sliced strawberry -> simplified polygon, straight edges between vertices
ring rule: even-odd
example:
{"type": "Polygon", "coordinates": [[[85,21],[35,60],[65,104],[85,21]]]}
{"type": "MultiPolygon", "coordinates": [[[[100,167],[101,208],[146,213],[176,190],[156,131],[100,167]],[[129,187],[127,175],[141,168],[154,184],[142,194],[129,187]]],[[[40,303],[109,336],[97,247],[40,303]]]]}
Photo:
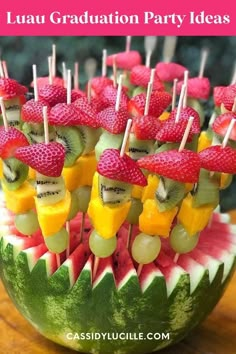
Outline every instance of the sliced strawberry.
{"type": "Polygon", "coordinates": [[[46,101],[42,100],[36,101],[33,99],[32,99],[28,101],[22,106],[21,115],[21,119],[26,122],[38,123],[42,123],[43,121],[43,107],[46,106],[48,114],[49,114],[50,110],[50,106],[49,105],[46,101]]]}
{"type": "MultiPolygon", "coordinates": [[[[130,82],[134,85],[145,87],[147,87],[150,80],[151,68],[144,65],[138,65],[134,67],[133,67],[130,74],[130,82]]],[[[164,91],[164,86],[159,77],[156,71],[155,72],[153,85],[153,89],[155,90],[164,91]]]]}
{"type": "Polygon", "coordinates": [[[78,125],[80,121],[77,111],[74,105],[74,104],[59,103],[57,104],[51,108],[50,113],[48,117],[48,122],[50,125],[63,126],[71,126],[78,125]]]}
{"type": "MultiPolygon", "coordinates": [[[[113,85],[107,85],[100,94],[100,99],[104,108],[111,106],[115,106],[117,97],[118,87],[114,87],[113,85]]],[[[128,104],[129,98],[126,92],[126,88],[122,88],[121,95],[120,103],[120,107],[126,109],[128,104]]]]}
{"type": "Polygon", "coordinates": [[[79,125],[83,125],[88,126],[93,128],[97,128],[100,126],[97,120],[97,112],[94,106],[93,105],[93,99],[89,104],[87,97],[81,97],[74,102],[74,106],[78,115],[79,121],[79,125]]]}
{"type": "Polygon", "coordinates": [[[227,110],[231,111],[234,103],[234,100],[236,96],[236,84],[234,84],[226,87],[223,93],[222,100],[222,102],[227,110]]]}
{"type": "Polygon", "coordinates": [[[121,108],[117,111],[116,112],[115,107],[109,107],[98,113],[97,118],[97,120],[100,126],[105,129],[109,132],[113,134],[120,134],[124,132],[126,128],[127,120],[129,119],[129,115],[127,111],[121,108]]]}
{"type": "Polygon", "coordinates": [[[67,93],[66,89],[62,86],[46,84],[46,85],[43,86],[39,88],[39,98],[40,98],[48,102],[48,104],[52,107],[57,104],[60,103],[65,103],[67,99],[67,93]]]}
{"type": "Polygon", "coordinates": [[[156,135],[162,124],[157,118],[149,115],[145,115],[145,116],[137,117],[133,118],[132,131],[135,135],[137,139],[144,140],[155,139],[156,135]]]}
{"type": "Polygon", "coordinates": [[[162,176],[178,181],[186,183],[195,183],[198,181],[200,169],[200,159],[197,153],[189,150],[182,150],[181,152],[177,150],[170,150],[155,154],[146,156],[137,161],[140,168],[146,169],[153,173],[156,173],[162,176]]]}
{"type": "MultiPolygon", "coordinates": [[[[226,133],[230,123],[232,119],[236,119],[236,113],[230,112],[226,113],[225,113],[218,116],[213,123],[212,128],[213,131],[218,134],[224,137],[226,133]]],[[[229,137],[229,139],[235,140],[236,142],[236,127],[234,124],[234,126],[229,137]]]]}
{"type": "Polygon", "coordinates": [[[99,96],[106,86],[110,85],[114,84],[113,83],[112,79],[109,78],[105,76],[101,76],[99,77],[95,77],[91,79],[91,93],[92,97],[96,97],[99,96]]]}
{"type": "Polygon", "coordinates": [[[51,142],[47,144],[45,143],[39,143],[23,147],[18,148],[15,152],[15,157],[21,161],[45,176],[54,177],[60,177],[63,168],[65,157],[65,150],[62,144],[55,142],[51,142]]]}
{"type": "Polygon", "coordinates": [[[2,159],[6,159],[12,157],[14,157],[15,150],[20,147],[29,145],[29,143],[27,139],[23,133],[19,130],[13,127],[11,127],[7,130],[4,129],[4,127],[1,127],[0,132],[0,156],[2,159]]]}
{"type": "Polygon", "coordinates": [[[214,145],[216,146],[211,146],[199,152],[199,155],[201,163],[201,167],[206,169],[210,171],[234,174],[236,173],[236,150],[228,146],[227,146],[223,148],[223,147],[219,145],[214,145]]]}
{"type": "Polygon", "coordinates": [[[225,86],[215,86],[213,89],[213,96],[214,102],[217,107],[221,107],[220,106],[222,102],[223,97],[225,88],[227,87],[225,86]]]}
{"type": "Polygon", "coordinates": [[[102,154],[98,163],[97,168],[98,173],[103,176],[111,179],[137,185],[143,186],[147,185],[147,181],[145,177],[135,161],[131,159],[128,155],[124,154],[121,158],[120,151],[116,149],[106,149],[102,154]]]}
{"type": "Polygon", "coordinates": [[[162,81],[167,82],[172,82],[175,78],[179,80],[182,80],[184,77],[184,73],[187,69],[183,66],[179,64],[173,62],[167,63],[169,62],[158,62],[156,66],[156,70],[157,74],[162,81]]]}
{"type": "MultiPolygon", "coordinates": [[[[196,77],[188,79],[187,89],[187,93],[188,97],[190,97],[198,99],[208,99],[210,95],[210,92],[211,88],[209,79],[205,77],[196,77]]],[[[183,81],[179,81],[177,84],[177,94],[180,94],[182,86],[184,82],[183,81]]]]}
{"type": "Polygon", "coordinates": [[[9,99],[14,98],[14,97],[23,95],[28,91],[26,87],[22,85],[19,84],[16,80],[8,78],[0,78],[0,97],[1,97],[6,100],[9,99]]]}
{"type": "MultiPolygon", "coordinates": [[[[200,122],[200,118],[198,112],[194,109],[191,107],[187,106],[187,107],[181,109],[179,120],[179,121],[183,121],[188,122],[189,119],[192,115],[194,118],[191,128],[191,132],[194,134],[199,134],[201,130],[200,122]]],[[[166,123],[175,122],[176,117],[177,113],[177,108],[175,108],[175,109],[171,111],[169,118],[166,122],[165,120],[166,123]]]]}
{"type": "MultiPolygon", "coordinates": [[[[159,117],[169,105],[171,102],[171,96],[169,93],[156,90],[152,92],[149,105],[149,110],[148,114],[157,117],[159,117]]],[[[133,116],[140,116],[144,115],[144,112],[146,100],[146,94],[144,93],[140,93],[132,98],[129,102],[128,105],[128,112],[133,116]]]]}
{"type": "MultiPolygon", "coordinates": [[[[48,84],[49,84],[49,77],[47,76],[43,77],[38,77],[37,80],[37,84],[38,88],[40,88],[48,84]]],[[[58,76],[54,77],[53,76],[52,83],[54,85],[60,86],[64,87],[64,79],[60,77],[56,77],[58,76]]],[[[32,81],[30,85],[32,88],[34,85],[34,84],[32,81]]]]}
{"type": "Polygon", "coordinates": [[[137,51],[124,51],[126,52],[121,52],[116,54],[110,55],[107,57],[107,61],[106,62],[108,66],[113,66],[114,59],[115,59],[117,68],[123,69],[126,70],[130,70],[136,65],[137,65],[141,64],[142,60],[140,53],[137,51]]]}
{"type": "MultiPolygon", "coordinates": [[[[155,137],[157,141],[164,142],[174,142],[178,143],[182,140],[185,130],[187,126],[187,121],[185,120],[181,120],[177,123],[176,123],[172,120],[167,119],[169,120],[164,121],[160,129],[157,133],[155,137]]],[[[187,142],[191,142],[193,137],[193,133],[191,129],[188,135],[187,142]]]]}

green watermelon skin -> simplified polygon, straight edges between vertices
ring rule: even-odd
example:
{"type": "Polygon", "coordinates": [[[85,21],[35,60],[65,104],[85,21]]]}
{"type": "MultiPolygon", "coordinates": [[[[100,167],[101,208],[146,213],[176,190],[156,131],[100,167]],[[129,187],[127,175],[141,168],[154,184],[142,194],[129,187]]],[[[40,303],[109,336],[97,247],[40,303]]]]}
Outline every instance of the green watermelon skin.
{"type": "MultiPolygon", "coordinates": [[[[109,354],[114,353],[149,353],[160,349],[179,341],[185,336],[210,313],[221,297],[234,271],[236,262],[235,255],[236,242],[233,235],[228,226],[217,221],[218,233],[220,233],[220,224],[224,229],[224,234],[231,235],[225,239],[225,248],[222,253],[227,261],[215,260],[210,256],[217,265],[213,279],[210,279],[208,266],[201,265],[190,256],[190,260],[185,261],[186,266],[190,268],[190,273],[178,265],[172,264],[168,266],[159,263],[145,266],[143,272],[143,278],[140,282],[133,267],[129,265],[127,274],[119,284],[116,283],[111,258],[102,261],[101,271],[93,285],[91,280],[92,268],[92,255],[88,258],[74,283],[73,276],[77,262],[72,260],[85,257],[86,250],[81,245],[75,258],[70,257],[56,270],[55,257],[38,246],[22,249],[17,246],[13,238],[2,236],[0,244],[0,266],[1,278],[13,302],[23,316],[43,335],[54,342],[81,352],[109,354]],[[76,334],[107,333],[114,334],[126,332],[132,335],[132,339],[84,340],[79,340],[76,334]],[[141,340],[137,338],[141,332],[144,338],[148,333],[155,334],[161,334],[159,340],[141,340]],[[68,332],[76,336],[73,340],[67,338],[68,332]],[[191,271],[195,278],[194,287],[191,278],[191,271]]],[[[164,258],[168,259],[168,255],[164,254],[164,258]]]]}

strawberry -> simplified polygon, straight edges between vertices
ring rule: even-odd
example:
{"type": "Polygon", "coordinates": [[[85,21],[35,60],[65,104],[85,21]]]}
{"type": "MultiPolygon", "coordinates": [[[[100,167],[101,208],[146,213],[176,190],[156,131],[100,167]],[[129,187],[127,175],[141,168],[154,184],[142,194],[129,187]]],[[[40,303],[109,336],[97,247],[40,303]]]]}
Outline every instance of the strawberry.
{"type": "MultiPolygon", "coordinates": [[[[229,113],[225,113],[218,116],[213,123],[212,128],[213,131],[217,134],[224,137],[226,133],[230,123],[232,119],[236,119],[236,113],[230,112],[229,113]]],[[[236,126],[234,126],[234,128],[232,130],[229,138],[233,140],[236,140],[236,126]]]]}
{"type": "Polygon", "coordinates": [[[22,120],[26,122],[38,123],[42,123],[43,121],[43,107],[45,106],[47,107],[47,111],[49,114],[50,108],[50,107],[48,103],[46,101],[42,100],[36,101],[33,99],[32,99],[28,101],[22,106],[21,115],[22,120]]]}
{"type": "MultiPolygon", "coordinates": [[[[151,68],[147,67],[144,65],[138,65],[134,67],[133,67],[130,74],[130,80],[131,84],[144,87],[147,87],[150,80],[151,68]]],[[[164,91],[164,87],[160,79],[157,74],[157,72],[155,72],[154,78],[153,89],[155,90],[164,91]]]]}
{"type": "Polygon", "coordinates": [[[95,77],[91,79],[91,93],[92,97],[96,97],[99,96],[106,86],[110,85],[114,84],[113,83],[112,79],[109,78],[105,76],[101,76],[99,77],[95,77]]]}
{"type": "Polygon", "coordinates": [[[83,125],[88,126],[94,128],[98,128],[99,126],[99,124],[97,120],[97,113],[95,108],[93,105],[93,99],[91,103],[89,103],[87,98],[86,97],[82,97],[78,99],[73,103],[79,118],[79,125],[83,125]]]}
{"type": "MultiPolygon", "coordinates": [[[[114,87],[113,85],[107,85],[100,94],[100,99],[104,108],[111,106],[115,106],[116,102],[117,93],[118,87],[114,87]]],[[[129,99],[125,89],[123,88],[122,87],[120,103],[120,107],[123,107],[125,110],[127,107],[129,99]]]]}
{"type": "Polygon", "coordinates": [[[65,157],[65,149],[62,144],[55,142],[51,142],[47,144],[45,143],[39,143],[23,147],[18,148],[15,152],[15,157],[35,170],[40,173],[46,176],[53,177],[60,177],[64,163],[65,157]]]}
{"type": "Polygon", "coordinates": [[[232,84],[232,85],[227,86],[224,91],[223,94],[222,98],[222,102],[227,110],[231,111],[234,103],[234,100],[236,96],[236,84],[232,84]]]}
{"type": "Polygon", "coordinates": [[[79,89],[73,89],[71,93],[71,102],[75,102],[78,99],[82,97],[86,97],[86,96],[85,92],[79,89]]]}
{"type": "Polygon", "coordinates": [[[236,150],[228,146],[224,147],[224,148],[220,145],[214,145],[216,146],[211,146],[199,152],[199,155],[201,163],[201,167],[206,169],[210,171],[234,174],[236,173],[236,150]]]}
{"type": "Polygon", "coordinates": [[[126,52],[121,52],[116,54],[110,55],[107,57],[107,61],[106,62],[108,66],[113,66],[114,59],[115,59],[117,68],[123,69],[126,70],[130,70],[135,66],[141,64],[142,60],[141,56],[138,51],[124,51],[126,52]]]}
{"type": "Polygon", "coordinates": [[[111,179],[137,185],[143,186],[147,185],[147,181],[145,177],[135,161],[131,159],[128,155],[124,154],[121,158],[120,151],[116,149],[106,149],[102,154],[98,163],[97,168],[98,173],[103,176],[111,179]]]}
{"type": "MultiPolygon", "coordinates": [[[[194,118],[191,128],[191,132],[194,134],[199,134],[201,129],[200,123],[200,119],[199,115],[197,111],[191,107],[187,106],[187,107],[181,109],[179,120],[180,121],[185,121],[187,124],[187,122],[192,115],[194,118]]],[[[167,121],[170,123],[172,120],[172,123],[174,123],[176,118],[177,110],[177,108],[175,108],[175,109],[171,111],[170,115],[167,121]]]]}
{"type": "Polygon", "coordinates": [[[133,120],[132,129],[131,127],[131,132],[134,133],[136,138],[142,140],[156,139],[156,135],[162,124],[157,118],[149,115],[144,115],[146,116],[135,117],[133,120]]]}
{"type": "Polygon", "coordinates": [[[0,78],[0,97],[4,97],[2,98],[6,100],[9,99],[14,98],[14,97],[23,95],[28,91],[26,87],[22,85],[19,84],[16,80],[8,78],[0,78]]]}
{"type": "MultiPolygon", "coordinates": [[[[190,97],[198,99],[208,99],[209,97],[211,88],[209,79],[205,77],[196,77],[188,79],[187,89],[187,93],[188,97],[190,97]]],[[[180,94],[182,86],[184,82],[183,81],[179,81],[177,84],[177,94],[180,94]]]]}
{"type": "Polygon", "coordinates": [[[220,107],[221,103],[222,103],[222,99],[224,94],[224,89],[225,91],[226,86],[215,86],[213,89],[213,96],[214,102],[217,107],[220,107]]]}
{"type": "Polygon", "coordinates": [[[184,76],[184,73],[187,69],[183,66],[179,64],[171,62],[170,63],[166,62],[159,62],[156,66],[156,70],[157,74],[162,81],[167,82],[172,82],[175,78],[179,80],[182,80],[184,76]]]}
{"type": "MultiPolygon", "coordinates": [[[[49,76],[44,76],[46,77],[38,77],[37,80],[37,84],[38,88],[40,88],[44,86],[49,84],[49,76]]],[[[63,78],[59,77],[55,76],[57,77],[53,77],[52,82],[53,85],[61,86],[64,87],[64,82],[63,78]]],[[[32,81],[30,85],[32,88],[34,85],[34,84],[32,81]]]]}
{"type": "Polygon", "coordinates": [[[52,107],[57,104],[60,103],[65,103],[67,99],[67,92],[65,88],[61,86],[47,84],[39,88],[39,98],[44,100],[48,102],[48,104],[52,107]]]}
{"type": "Polygon", "coordinates": [[[126,128],[127,121],[129,118],[128,112],[122,108],[118,109],[120,110],[116,112],[115,107],[109,107],[98,113],[97,118],[97,120],[100,126],[105,129],[109,132],[113,134],[120,134],[124,132],[126,128]]]}
{"type": "Polygon", "coordinates": [[[63,126],[72,126],[80,124],[80,120],[76,109],[74,105],[74,104],[59,103],[55,105],[55,106],[51,108],[50,113],[48,117],[48,122],[50,125],[63,126]]]}
{"type": "Polygon", "coordinates": [[[189,150],[182,150],[181,152],[177,150],[170,150],[155,154],[149,155],[144,157],[137,161],[140,168],[144,168],[153,173],[156,173],[163,176],[180,182],[189,183],[195,183],[198,181],[200,169],[200,159],[197,153],[189,150]]]}
{"type": "MultiPolygon", "coordinates": [[[[157,117],[159,117],[163,112],[169,105],[171,102],[171,97],[170,93],[154,90],[151,95],[148,114],[157,117]]],[[[145,93],[141,93],[131,98],[128,104],[128,112],[133,116],[142,116],[144,113],[145,106],[146,100],[146,95],[145,93]]]]}
{"type": "Polygon", "coordinates": [[[23,133],[19,130],[13,127],[11,127],[7,130],[6,130],[2,127],[1,126],[0,133],[0,156],[2,159],[6,159],[12,157],[14,157],[15,150],[20,147],[29,145],[29,143],[27,139],[23,133]]]}
{"type": "MultiPolygon", "coordinates": [[[[177,123],[176,123],[172,120],[168,119],[162,123],[162,125],[160,129],[157,133],[155,137],[157,141],[164,142],[174,142],[178,143],[181,142],[184,133],[187,125],[187,121],[185,120],[181,120],[177,123]]],[[[193,133],[191,129],[190,131],[187,140],[187,142],[191,142],[193,137],[193,133]]]]}

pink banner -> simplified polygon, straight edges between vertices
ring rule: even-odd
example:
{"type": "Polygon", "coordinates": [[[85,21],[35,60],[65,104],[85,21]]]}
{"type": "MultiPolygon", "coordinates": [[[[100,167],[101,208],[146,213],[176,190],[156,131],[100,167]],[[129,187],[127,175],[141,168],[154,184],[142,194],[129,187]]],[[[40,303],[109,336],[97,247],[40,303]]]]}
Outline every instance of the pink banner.
{"type": "Polygon", "coordinates": [[[201,35],[236,35],[236,14],[234,0],[222,1],[212,1],[200,0],[196,1],[176,0],[171,2],[156,0],[139,1],[135,0],[124,1],[92,0],[63,0],[57,1],[53,0],[29,1],[24,1],[11,0],[7,1],[1,1],[0,8],[0,35],[128,35],[201,35]]]}

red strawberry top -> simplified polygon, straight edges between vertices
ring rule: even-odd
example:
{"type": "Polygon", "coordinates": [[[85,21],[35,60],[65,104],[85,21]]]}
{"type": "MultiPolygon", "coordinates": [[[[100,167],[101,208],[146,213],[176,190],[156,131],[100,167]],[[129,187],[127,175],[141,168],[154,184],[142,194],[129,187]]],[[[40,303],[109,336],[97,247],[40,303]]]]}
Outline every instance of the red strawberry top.
{"type": "Polygon", "coordinates": [[[115,107],[111,106],[103,110],[97,114],[97,121],[100,126],[109,132],[113,134],[120,134],[124,132],[126,128],[127,120],[129,119],[129,115],[126,109],[121,108],[117,111],[116,112],[115,107]]]}
{"type": "Polygon", "coordinates": [[[66,89],[62,86],[47,84],[39,88],[39,98],[44,100],[48,102],[48,104],[52,107],[57,104],[60,103],[65,103],[67,99],[67,93],[66,89]]]}
{"type": "MultiPolygon", "coordinates": [[[[133,67],[130,73],[130,82],[134,85],[145,87],[147,87],[150,80],[151,68],[144,65],[138,65],[134,67],[133,67]]],[[[156,71],[155,72],[153,85],[153,89],[155,90],[164,91],[164,86],[158,75],[156,71]]]]}
{"type": "Polygon", "coordinates": [[[101,76],[99,77],[94,77],[90,80],[91,82],[91,93],[92,97],[96,97],[99,96],[106,86],[110,85],[114,84],[113,83],[112,79],[109,78],[105,76],[101,76]]]}
{"type": "Polygon", "coordinates": [[[26,122],[39,123],[43,123],[43,107],[46,106],[47,108],[47,110],[48,114],[50,110],[50,106],[49,105],[46,101],[42,100],[36,101],[33,99],[32,99],[28,101],[22,106],[21,113],[21,119],[26,122]]]}
{"type": "Polygon", "coordinates": [[[156,70],[157,74],[162,81],[167,82],[173,82],[174,79],[182,80],[184,77],[184,72],[188,69],[183,66],[179,64],[172,62],[158,62],[156,66],[156,70]]]}
{"type": "MultiPolygon", "coordinates": [[[[151,95],[149,106],[149,110],[148,114],[157,117],[159,117],[169,105],[170,104],[172,99],[170,94],[164,91],[160,91],[154,90],[151,95]]],[[[144,115],[144,112],[146,100],[146,95],[145,93],[141,93],[131,98],[128,104],[128,109],[129,113],[133,116],[140,116],[144,115]]]]}
{"type": "Polygon", "coordinates": [[[27,91],[28,91],[26,87],[20,84],[15,80],[10,78],[0,78],[0,97],[3,97],[4,100],[11,99],[15,97],[24,95],[27,91]]]}
{"type": "Polygon", "coordinates": [[[92,98],[91,103],[89,103],[87,97],[84,96],[76,100],[73,104],[78,116],[79,125],[83,125],[88,126],[93,128],[97,128],[100,126],[97,119],[97,113],[96,106],[94,106],[93,100],[92,98]]]}
{"type": "Polygon", "coordinates": [[[98,173],[103,176],[111,179],[137,185],[143,186],[147,185],[147,181],[145,177],[135,161],[131,159],[128,155],[124,154],[121,158],[120,151],[116,149],[106,149],[102,154],[98,163],[97,168],[98,173]]]}
{"type": "Polygon", "coordinates": [[[210,171],[234,174],[236,173],[236,150],[228,146],[224,147],[224,148],[220,145],[214,145],[216,146],[211,146],[206,149],[202,150],[199,154],[200,159],[201,163],[201,167],[206,169],[210,171]]]}
{"type": "MultiPolygon", "coordinates": [[[[182,140],[185,131],[187,126],[187,120],[181,120],[178,122],[176,124],[174,120],[167,119],[167,120],[163,122],[155,137],[155,139],[161,142],[167,142],[180,143],[182,140]]],[[[190,131],[188,135],[187,142],[191,142],[194,134],[191,127],[190,131]]]]}
{"type": "MultiPolygon", "coordinates": [[[[113,84],[111,85],[107,85],[101,92],[99,98],[104,108],[111,106],[115,106],[117,97],[118,87],[114,87],[113,84]]],[[[129,98],[126,92],[128,91],[123,87],[122,86],[120,102],[120,107],[122,107],[126,109],[128,104],[129,98]]]]}
{"type": "Polygon", "coordinates": [[[220,105],[221,105],[224,94],[224,89],[225,91],[226,86],[215,86],[213,89],[213,96],[214,102],[216,106],[220,107],[220,105]]]}
{"type": "Polygon", "coordinates": [[[133,118],[133,122],[132,126],[131,131],[135,136],[137,139],[144,140],[155,140],[158,132],[162,125],[161,121],[157,118],[149,115],[144,115],[146,116],[142,116],[133,118]]]}
{"type": "MultiPolygon", "coordinates": [[[[232,119],[236,119],[236,113],[230,112],[219,115],[216,119],[215,119],[212,126],[212,130],[217,134],[223,137],[224,137],[228,129],[230,123],[232,119]]],[[[234,140],[236,141],[236,126],[234,126],[230,134],[229,139],[234,140]]]]}
{"type": "Polygon", "coordinates": [[[234,103],[234,100],[236,96],[236,84],[233,84],[226,87],[223,92],[222,98],[222,102],[227,110],[231,111],[234,103]]]}
{"type": "Polygon", "coordinates": [[[29,145],[29,143],[27,139],[23,133],[19,130],[13,127],[9,127],[7,131],[5,128],[1,126],[0,131],[0,156],[2,159],[6,159],[14,156],[15,150],[20,147],[29,145]]]}
{"type": "MultiPolygon", "coordinates": [[[[210,95],[210,92],[211,88],[209,79],[205,77],[195,77],[193,78],[189,78],[188,80],[187,89],[187,93],[188,97],[199,99],[208,99],[210,95]]],[[[184,82],[183,81],[179,81],[177,84],[177,94],[180,94],[182,86],[184,82]]]]}
{"type": "Polygon", "coordinates": [[[130,70],[135,66],[141,64],[142,60],[140,53],[137,51],[132,50],[130,51],[126,51],[111,55],[110,54],[107,58],[106,64],[109,66],[113,66],[114,59],[115,59],[117,68],[123,69],[126,70],[130,70]]]}
{"type": "Polygon", "coordinates": [[[35,170],[40,173],[46,176],[53,177],[60,177],[63,168],[65,157],[65,149],[62,144],[55,142],[51,142],[47,144],[45,143],[39,143],[23,147],[18,148],[15,152],[15,157],[35,170]]]}
{"type": "Polygon", "coordinates": [[[200,159],[197,153],[185,149],[181,151],[176,150],[172,150],[166,151],[159,153],[146,156],[137,161],[140,168],[144,168],[151,172],[180,182],[189,183],[195,183],[198,181],[200,169],[200,159]]]}
{"type": "Polygon", "coordinates": [[[79,118],[77,111],[74,105],[74,104],[59,103],[57,104],[51,108],[50,113],[48,117],[48,122],[50,125],[61,126],[71,126],[78,125],[80,121],[79,118]]]}
{"type": "MultiPolygon", "coordinates": [[[[197,111],[193,108],[189,106],[185,106],[187,107],[181,109],[180,115],[179,117],[179,121],[183,121],[188,122],[189,119],[192,115],[194,118],[191,128],[191,132],[194,134],[199,134],[201,130],[200,121],[200,117],[197,111]]],[[[176,117],[177,113],[177,108],[176,108],[171,111],[169,118],[166,122],[169,121],[175,122],[176,117]]]]}

